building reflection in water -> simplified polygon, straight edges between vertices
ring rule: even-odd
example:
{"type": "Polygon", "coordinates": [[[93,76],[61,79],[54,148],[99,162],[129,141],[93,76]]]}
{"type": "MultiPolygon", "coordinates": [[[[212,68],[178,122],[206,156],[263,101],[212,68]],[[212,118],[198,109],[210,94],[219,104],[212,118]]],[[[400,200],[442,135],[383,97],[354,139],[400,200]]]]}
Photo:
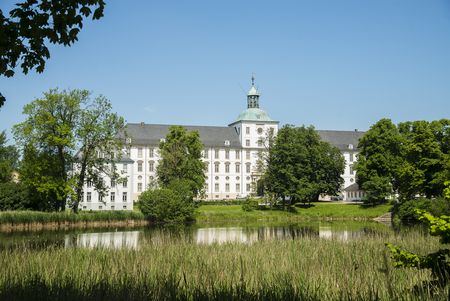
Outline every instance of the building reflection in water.
{"type": "Polygon", "coordinates": [[[328,226],[319,226],[319,237],[325,239],[334,239],[344,241],[349,241],[347,240],[355,239],[361,237],[364,233],[364,231],[352,231],[344,230],[340,231],[332,230],[332,227],[328,226]]]}
{"type": "Polygon", "coordinates": [[[194,235],[195,242],[199,244],[211,244],[216,243],[220,244],[229,242],[252,243],[258,241],[278,239],[293,239],[307,236],[314,237],[320,236],[318,232],[312,228],[307,227],[303,228],[287,227],[266,227],[254,228],[232,227],[228,227],[226,228],[201,228],[197,229],[194,235]]]}
{"type": "Polygon", "coordinates": [[[65,235],[65,248],[81,247],[82,248],[97,248],[95,247],[118,249],[125,248],[136,249],[138,245],[140,231],[125,231],[123,232],[112,232],[94,233],[72,234],[65,235]]]}

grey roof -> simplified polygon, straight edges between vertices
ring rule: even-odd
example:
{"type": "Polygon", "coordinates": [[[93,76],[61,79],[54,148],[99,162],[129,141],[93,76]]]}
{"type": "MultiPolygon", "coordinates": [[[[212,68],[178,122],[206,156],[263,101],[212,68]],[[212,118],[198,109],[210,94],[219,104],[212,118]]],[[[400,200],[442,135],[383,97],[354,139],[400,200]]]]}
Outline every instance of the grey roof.
{"type": "MultiPolygon", "coordinates": [[[[207,147],[226,147],[225,142],[227,139],[230,143],[229,148],[240,148],[241,146],[238,134],[233,127],[203,126],[182,126],[189,131],[198,131],[202,142],[207,147]]],[[[161,139],[166,137],[169,129],[172,125],[135,123],[128,123],[126,126],[127,135],[132,139],[131,144],[150,145],[159,145],[161,139]]]]}
{"type": "Polygon", "coordinates": [[[352,191],[359,191],[360,189],[359,190],[359,185],[356,183],[354,183],[350,185],[343,190],[347,192],[352,191]]]}
{"type": "Polygon", "coordinates": [[[324,130],[317,130],[318,133],[323,140],[337,147],[342,151],[347,150],[351,150],[348,145],[353,145],[353,149],[357,149],[360,137],[361,137],[366,133],[361,131],[346,131],[324,130]]]}

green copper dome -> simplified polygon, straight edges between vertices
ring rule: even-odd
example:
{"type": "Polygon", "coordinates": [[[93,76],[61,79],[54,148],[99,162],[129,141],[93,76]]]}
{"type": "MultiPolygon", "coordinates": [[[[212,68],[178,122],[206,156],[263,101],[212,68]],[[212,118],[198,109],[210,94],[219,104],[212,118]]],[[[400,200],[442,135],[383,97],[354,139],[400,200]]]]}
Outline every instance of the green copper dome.
{"type": "Polygon", "coordinates": [[[244,110],[238,117],[236,121],[274,121],[274,120],[270,118],[268,114],[264,111],[258,108],[249,108],[245,110],[244,110]]]}

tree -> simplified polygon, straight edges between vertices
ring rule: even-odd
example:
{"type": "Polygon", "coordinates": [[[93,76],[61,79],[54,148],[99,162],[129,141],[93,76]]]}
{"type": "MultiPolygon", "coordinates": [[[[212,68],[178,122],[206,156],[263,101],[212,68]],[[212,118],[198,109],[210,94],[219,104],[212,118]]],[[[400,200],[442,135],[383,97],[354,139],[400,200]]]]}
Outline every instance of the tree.
{"type": "Polygon", "coordinates": [[[0,183],[4,183],[12,181],[12,175],[13,171],[17,169],[18,166],[19,154],[15,146],[9,145],[8,147],[6,144],[7,140],[5,131],[0,132],[0,183]]]}
{"type": "Polygon", "coordinates": [[[21,180],[29,186],[46,204],[42,205],[49,210],[65,210],[67,200],[72,199],[72,207],[76,212],[83,192],[82,187],[86,181],[91,181],[100,194],[104,193],[105,187],[102,178],[105,173],[111,176],[115,176],[115,155],[120,157],[121,142],[115,135],[125,126],[122,118],[111,112],[111,105],[107,99],[102,96],[91,99],[91,93],[85,90],[59,91],[55,89],[43,94],[43,98],[35,100],[24,107],[24,114],[28,115],[27,119],[13,128],[16,139],[24,151],[24,157],[21,169],[21,180]]]}
{"type": "Polygon", "coordinates": [[[401,142],[401,138],[397,128],[390,119],[382,119],[374,125],[360,138],[359,145],[360,152],[359,153],[358,161],[355,165],[356,172],[356,179],[359,186],[366,191],[368,201],[374,204],[384,202],[393,192],[396,181],[396,174],[398,166],[401,162],[400,152],[401,142]]]}
{"type": "Polygon", "coordinates": [[[339,150],[328,143],[321,140],[319,136],[313,127],[295,127],[288,125],[282,128],[278,133],[273,146],[270,150],[266,175],[265,176],[266,190],[275,195],[283,200],[283,207],[285,207],[287,198],[291,201],[309,202],[312,200],[318,200],[320,194],[325,194],[334,195],[338,193],[343,182],[341,175],[344,170],[344,160],[339,150]]]}
{"type": "MultiPolygon", "coordinates": [[[[50,52],[46,45],[47,42],[69,46],[78,40],[78,35],[83,26],[84,19],[92,15],[93,20],[100,19],[103,15],[105,4],[104,0],[81,0],[63,1],[41,0],[27,0],[15,5],[16,7],[9,12],[9,17],[3,14],[2,10],[0,10],[0,75],[11,77],[15,74],[14,70],[20,63],[20,67],[25,74],[34,68],[39,73],[44,72],[46,60],[50,58],[50,52]]],[[[0,92],[0,107],[4,104],[5,98],[0,92]]]]}
{"type": "Polygon", "coordinates": [[[97,191],[103,196],[106,194],[106,183],[102,180],[106,176],[120,181],[120,175],[117,173],[116,164],[117,159],[120,159],[123,141],[117,138],[118,133],[123,131],[125,125],[124,119],[116,114],[111,112],[112,108],[111,104],[104,96],[99,96],[93,100],[91,104],[84,110],[80,111],[79,123],[75,131],[77,142],[80,146],[80,150],[75,159],[76,168],[73,171],[76,199],[72,206],[73,210],[76,212],[83,196],[83,186],[87,181],[91,182],[97,191]]]}
{"type": "Polygon", "coordinates": [[[160,144],[160,148],[161,158],[157,168],[157,175],[161,186],[166,187],[173,181],[183,180],[188,182],[193,196],[196,197],[200,196],[205,182],[205,165],[201,159],[201,153],[203,149],[203,145],[200,140],[198,131],[187,131],[183,126],[171,126],[164,142],[163,140],[160,144]]]}

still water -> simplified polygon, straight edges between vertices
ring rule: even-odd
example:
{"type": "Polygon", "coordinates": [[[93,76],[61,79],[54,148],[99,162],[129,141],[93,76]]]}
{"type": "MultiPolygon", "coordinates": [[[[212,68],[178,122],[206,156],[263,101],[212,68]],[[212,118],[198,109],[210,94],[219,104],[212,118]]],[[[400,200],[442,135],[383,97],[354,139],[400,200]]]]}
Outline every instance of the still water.
{"type": "Polygon", "coordinates": [[[99,247],[119,249],[124,248],[137,249],[146,245],[150,245],[170,243],[177,240],[181,240],[187,243],[198,244],[242,243],[249,244],[259,241],[272,240],[301,239],[307,237],[315,237],[326,240],[332,239],[346,241],[386,235],[393,231],[389,226],[373,222],[340,222],[326,223],[312,222],[305,224],[293,224],[275,225],[271,224],[233,225],[217,225],[205,224],[174,228],[163,228],[151,227],[78,230],[61,231],[25,232],[0,233],[0,249],[19,248],[26,248],[37,249],[49,247],[62,248],[95,248],[99,247]]]}

